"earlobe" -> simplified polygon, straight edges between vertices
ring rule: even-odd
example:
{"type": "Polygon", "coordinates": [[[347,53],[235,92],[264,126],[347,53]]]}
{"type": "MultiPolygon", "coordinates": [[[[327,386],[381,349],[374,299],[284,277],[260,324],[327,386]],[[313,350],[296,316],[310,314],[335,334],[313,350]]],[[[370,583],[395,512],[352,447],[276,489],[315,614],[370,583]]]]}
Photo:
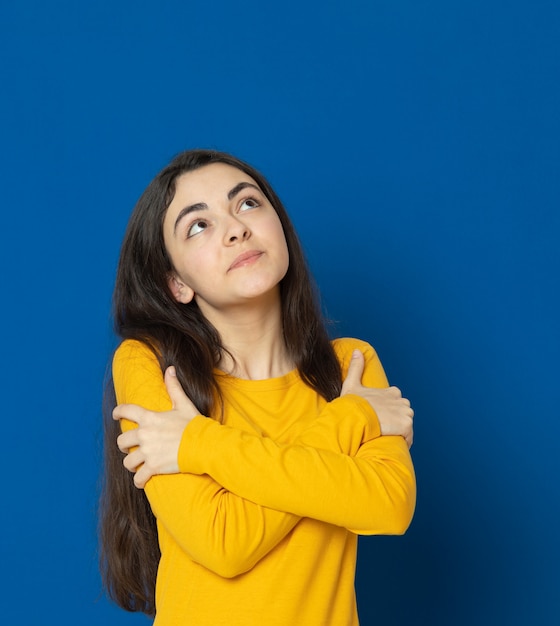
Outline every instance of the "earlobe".
{"type": "Polygon", "coordinates": [[[167,278],[168,282],[168,286],[175,300],[180,303],[186,304],[192,301],[194,296],[194,292],[189,286],[182,282],[180,278],[174,273],[170,273],[167,278]]]}

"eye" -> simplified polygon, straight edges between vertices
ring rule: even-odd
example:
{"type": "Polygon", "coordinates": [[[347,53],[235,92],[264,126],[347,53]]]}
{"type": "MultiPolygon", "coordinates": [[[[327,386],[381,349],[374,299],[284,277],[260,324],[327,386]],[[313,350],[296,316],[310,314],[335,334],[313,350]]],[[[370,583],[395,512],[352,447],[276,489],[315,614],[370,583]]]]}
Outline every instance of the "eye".
{"type": "Polygon", "coordinates": [[[254,198],[251,197],[244,200],[243,201],[240,206],[240,211],[244,211],[250,209],[256,208],[260,206],[260,205],[259,201],[254,198]]]}
{"type": "Polygon", "coordinates": [[[187,231],[187,238],[189,238],[204,231],[207,228],[208,224],[205,220],[199,219],[190,225],[187,231]]]}

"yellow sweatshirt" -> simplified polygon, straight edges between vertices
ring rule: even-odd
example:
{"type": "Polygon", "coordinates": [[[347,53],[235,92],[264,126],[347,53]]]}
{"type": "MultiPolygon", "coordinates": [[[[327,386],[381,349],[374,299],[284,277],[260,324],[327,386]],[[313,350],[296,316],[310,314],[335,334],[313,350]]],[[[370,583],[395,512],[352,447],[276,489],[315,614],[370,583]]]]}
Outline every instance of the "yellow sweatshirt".
{"type": "MultiPolygon", "coordinates": [[[[357,534],[401,534],[408,528],[415,506],[415,476],[410,456],[404,438],[381,436],[377,415],[364,399],[350,394],[327,403],[294,372],[269,380],[241,380],[216,371],[225,406],[223,424],[199,415],[185,429],[179,451],[180,474],[154,476],[144,488],[157,520],[161,556],[156,587],[156,626],[354,626],[358,624],[354,587],[357,534]]],[[[118,403],[134,403],[159,412],[172,408],[158,363],[151,350],[137,341],[124,341],[114,355],[113,374],[118,403]]],[[[345,376],[353,349],[359,348],[367,358],[362,384],[372,387],[387,387],[387,380],[374,348],[356,339],[339,339],[333,342],[345,376]]],[[[129,421],[122,429],[134,427],[129,421]]]]}

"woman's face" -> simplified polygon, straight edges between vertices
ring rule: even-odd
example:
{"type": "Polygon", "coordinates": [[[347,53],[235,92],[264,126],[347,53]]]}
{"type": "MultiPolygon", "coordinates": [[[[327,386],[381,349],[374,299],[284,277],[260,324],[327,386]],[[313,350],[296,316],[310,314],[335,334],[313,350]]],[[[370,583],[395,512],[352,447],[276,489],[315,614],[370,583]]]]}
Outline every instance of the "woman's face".
{"type": "Polygon", "coordinates": [[[215,310],[225,311],[230,307],[253,304],[264,298],[279,297],[279,283],[287,272],[289,260],[287,245],[278,215],[255,181],[241,170],[223,163],[214,163],[181,175],[176,182],[176,192],[164,218],[163,230],[165,245],[174,268],[167,281],[176,300],[185,304],[194,299],[207,317],[215,310]]]}

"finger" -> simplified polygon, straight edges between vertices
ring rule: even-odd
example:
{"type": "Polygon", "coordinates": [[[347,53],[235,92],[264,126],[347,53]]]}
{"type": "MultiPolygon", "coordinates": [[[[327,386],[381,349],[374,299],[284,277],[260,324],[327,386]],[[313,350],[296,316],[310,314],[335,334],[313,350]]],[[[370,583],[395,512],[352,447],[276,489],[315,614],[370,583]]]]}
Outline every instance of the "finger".
{"type": "Polygon", "coordinates": [[[174,409],[181,408],[188,404],[192,406],[192,403],[181,386],[176,374],[176,370],[174,366],[169,366],[165,372],[164,378],[167,390],[169,394],[174,409]]]}
{"type": "Polygon", "coordinates": [[[140,423],[141,418],[145,410],[141,407],[137,405],[131,404],[123,404],[116,406],[113,410],[112,416],[114,420],[124,419],[138,423],[140,423]]]}
{"type": "Polygon", "coordinates": [[[137,449],[124,457],[123,464],[126,469],[131,472],[135,472],[144,462],[144,456],[141,451],[137,449]]]}
{"type": "Polygon", "coordinates": [[[121,415],[122,409],[124,405],[118,405],[113,409],[112,414],[112,416],[114,420],[119,420],[121,419],[121,415]]]}
{"type": "Polygon", "coordinates": [[[134,476],[134,482],[135,486],[139,489],[143,489],[148,481],[152,476],[153,474],[148,467],[144,464],[137,471],[134,476]]]}
{"type": "Polygon", "coordinates": [[[138,445],[138,432],[137,428],[123,433],[118,436],[116,441],[119,448],[123,453],[127,453],[129,449],[133,447],[138,445]]]}
{"type": "Polygon", "coordinates": [[[360,385],[361,387],[361,380],[364,368],[364,357],[361,351],[357,350],[353,350],[352,357],[348,369],[346,377],[344,381],[344,386],[349,387],[347,386],[360,385]]]}
{"type": "Polygon", "coordinates": [[[391,386],[388,388],[388,392],[389,390],[391,396],[397,398],[401,398],[402,396],[401,390],[397,387],[395,386],[391,386]]]}

